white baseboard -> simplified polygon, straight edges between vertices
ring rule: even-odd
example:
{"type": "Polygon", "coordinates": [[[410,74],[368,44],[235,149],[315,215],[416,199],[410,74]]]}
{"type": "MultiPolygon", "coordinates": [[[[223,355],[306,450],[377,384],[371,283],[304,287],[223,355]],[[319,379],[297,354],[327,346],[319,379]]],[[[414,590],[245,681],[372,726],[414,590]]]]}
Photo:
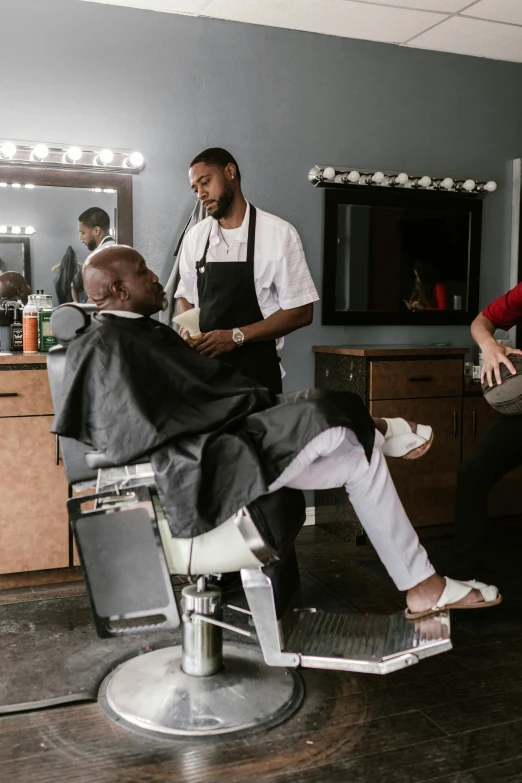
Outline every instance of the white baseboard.
{"type": "Polygon", "coordinates": [[[315,507],[307,507],[306,510],[306,519],[304,523],[304,526],[311,525],[315,525],[315,507]]]}

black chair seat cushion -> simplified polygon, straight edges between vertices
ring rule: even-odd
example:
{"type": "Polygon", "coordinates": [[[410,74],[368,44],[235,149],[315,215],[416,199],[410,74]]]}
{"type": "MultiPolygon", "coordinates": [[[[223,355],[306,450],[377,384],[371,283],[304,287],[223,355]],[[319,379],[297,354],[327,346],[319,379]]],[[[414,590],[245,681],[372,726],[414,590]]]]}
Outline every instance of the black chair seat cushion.
{"type": "Polygon", "coordinates": [[[277,551],[285,550],[295,539],[306,519],[306,506],[303,491],[284,487],[273,493],[261,496],[248,506],[249,511],[258,531],[267,545],[277,551]]]}

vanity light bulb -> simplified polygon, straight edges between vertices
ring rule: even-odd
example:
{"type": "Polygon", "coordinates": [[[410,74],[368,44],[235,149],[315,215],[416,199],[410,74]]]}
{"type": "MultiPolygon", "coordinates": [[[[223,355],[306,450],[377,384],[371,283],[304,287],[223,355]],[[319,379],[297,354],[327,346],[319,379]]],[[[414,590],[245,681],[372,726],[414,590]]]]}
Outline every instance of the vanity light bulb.
{"type": "Polygon", "coordinates": [[[25,183],[25,188],[28,189],[34,189],[35,187],[35,185],[30,183],[26,184],[25,183]]]}
{"type": "Polygon", "coordinates": [[[127,165],[133,168],[137,169],[143,167],[144,163],[144,157],[142,153],[138,152],[133,152],[127,159],[128,162],[127,165]]]}
{"type": "Polygon", "coordinates": [[[376,184],[381,184],[384,180],[385,176],[383,172],[379,171],[376,171],[371,178],[372,181],[376,184]]]}
{"type": "Polygon", "coordinates": [[[350,171],[349,175],[348,173],[348,181],[354,184],[358,183],[360,179],[360,173],[357,171],[350,171]]]}
{"type": "Polygon", "coordinates": [[[43,144],[39,144],[35,146],[32,155],[33,159],[37,161],[42,161],[48,156],[49,152],[47,145],[43,144]]]}
{"type": "Polygon", "coordinates": [[[323,177],[328,180],[331,180],[335,178],[336,172],[334,168],[332,167],[326,167],[323,172],[323,177]]]}
{"type": "Polygon", "coordinates": [[[403,185],[407,184],[409,179],[409,178],[408,174],[404,173],[401,173],[395,178],[396,184],[403,185]]]}
{"type": "Polygon", "coordinates": [[[32,226],[27,226],[25,229],[25,234],[27,235],[31,235],[35,233],[35,228],[32,226]]]}
{"type": "Polygon", "coordinates": [[[8,141],[3,143],[0,147],[0,154],[2,158],[6,159],[10,159],[15,155],[16,151],[16,147],[13,143],[8,141]]]}
{"type": "Polygon", "coordinates": [[[4,225],[0,225],[0,234],[6,234],[7,232],[7,226],[4,225]]]}
{"type": "Polygon", "coordinates": [[[470,179],[468,179],[462,184],[463,189],[469,192],[472,192],[475,188],[476,184],[474,180],[470,179]]]}
{"type": "Polygon", "coordinates": [[[72,146],[66,151],[65,156],[66,162],[74,163],[78,162],[81,158],[83,154],[81,149],[76,146],[72,146]]]}
{"type": "Polygon", "coordinates": [[[21,232],[21,227],[19,226],[12,226],[12,230],[11,228],[12,234],[20,234],[21,232]]]}
{"type": "Polygon", "coordinates": [[[440,183],[441,188],[449,189],[448,190],[452,188],[454,183],[452,178],[446,177],[448,178],[444,178],[440,183]]]}
{"type": "Polygon", "coordinates": [[[97,155],[97,161],[102,164],[106,165],[110,164],[113,160],[114,156],[113,152],[109,149],[104,149],[97,155]]]}
{"type": "Polygon", "coordinates": [[[7,182],[0,182],[0,187],[5,188],[9,185],[8,184],[7,182]]]}
{"type": "Polygon", "coordinates": [[[488,192],[494,192],[497,188],[497,183],[494,181],[489,181],[484,185],[484,189],[488,192]]]}
{"type": "Polygon", "coordinates": [[[19,183],[12,183],[12,187],[15,188],[20,188],[21,186],[21,184],[19,183]]]}
{"type": "Polygon", "coordinates": [[[418,185],[421,187],[426,188],[430,186],[431,184],[431,178],[428,176],[422,176],[418,181],[418,185]]]}

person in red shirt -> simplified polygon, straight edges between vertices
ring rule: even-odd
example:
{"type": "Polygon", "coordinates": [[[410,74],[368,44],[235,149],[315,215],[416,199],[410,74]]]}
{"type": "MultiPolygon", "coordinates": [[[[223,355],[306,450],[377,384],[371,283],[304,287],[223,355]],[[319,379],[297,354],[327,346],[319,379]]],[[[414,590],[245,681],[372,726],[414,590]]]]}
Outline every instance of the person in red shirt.
{"type": "Polygon", "coordinates": [[[409,300],[405,302],[406,306],[411,310],[447,310],[447,288],[445,284],[439,280],[436,270],[428,261],[420,260],[414,263],[413,269],[416,279],[414,288],[409,300]]]}
{"type": "MultiPolygon", "coordinates": [[[[455,533],[453,558],[448,573],[454,578],[467,579],[484,577],[487,573],[484,555],[488,516],[487,511],[489,490],[508,473],[522,463],[522,415],[504,415],[497,420],[463,463],[459,466],[455,505],[455,533]]],[[[472,337],[481,349],[483,358],[482,380],[486,379],[491,386],[493,378],[501,384],[500,365],[504,363],[512,374],[516,374],[515,368],[509,358],[509,354],[522,354],[520,350],[506,347],[497,343],[494,337],[495,329],[508,330],[516,325],[522,325],[522,282],[511,290],[488,305],[474,320],[471,327],[472,337]]]]}

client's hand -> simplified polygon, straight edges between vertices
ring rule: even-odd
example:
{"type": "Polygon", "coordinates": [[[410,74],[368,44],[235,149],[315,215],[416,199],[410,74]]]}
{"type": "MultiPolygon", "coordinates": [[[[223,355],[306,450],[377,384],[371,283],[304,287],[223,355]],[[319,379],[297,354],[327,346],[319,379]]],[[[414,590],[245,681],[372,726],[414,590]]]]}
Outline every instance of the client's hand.
{"type": "Polygon", "coordinates": [[[516,369],[508,357],[508,354],[522,354],[521,350],[510,348],[499,344],[493,339],[482,346],[483,366],[481,377],[482,383],[486,377],[489,386],[493,386],[493,376],[496,380],[497,384],[501,384],[500,363],[505,364],[509,371],[514,375],[516,374],[516,369]]]}
{"type": "Polygon", "coordinates": [[[186,341],[191,345],[192,343],[191,336],[189,330],[185,328],[181,327],[180,328],[179,333],[180,337],[186,341]]]}
{"type": "Polygon", "coordinates": [[[222,354],[227,353],[233,350],[237,347],[236,343],[232,340],[232,330],[214,330],[205,334],[197,340],[191,341],[191,345],[200,353],[210,358],[215,358],[222,354]]]}
{"type": "Polygon", "coordinates": [[[412,302],[408,302],[406,303],[409,309],[412,310],[423,310],[424,308],[418,301],[414,301],[412,302]]]}

